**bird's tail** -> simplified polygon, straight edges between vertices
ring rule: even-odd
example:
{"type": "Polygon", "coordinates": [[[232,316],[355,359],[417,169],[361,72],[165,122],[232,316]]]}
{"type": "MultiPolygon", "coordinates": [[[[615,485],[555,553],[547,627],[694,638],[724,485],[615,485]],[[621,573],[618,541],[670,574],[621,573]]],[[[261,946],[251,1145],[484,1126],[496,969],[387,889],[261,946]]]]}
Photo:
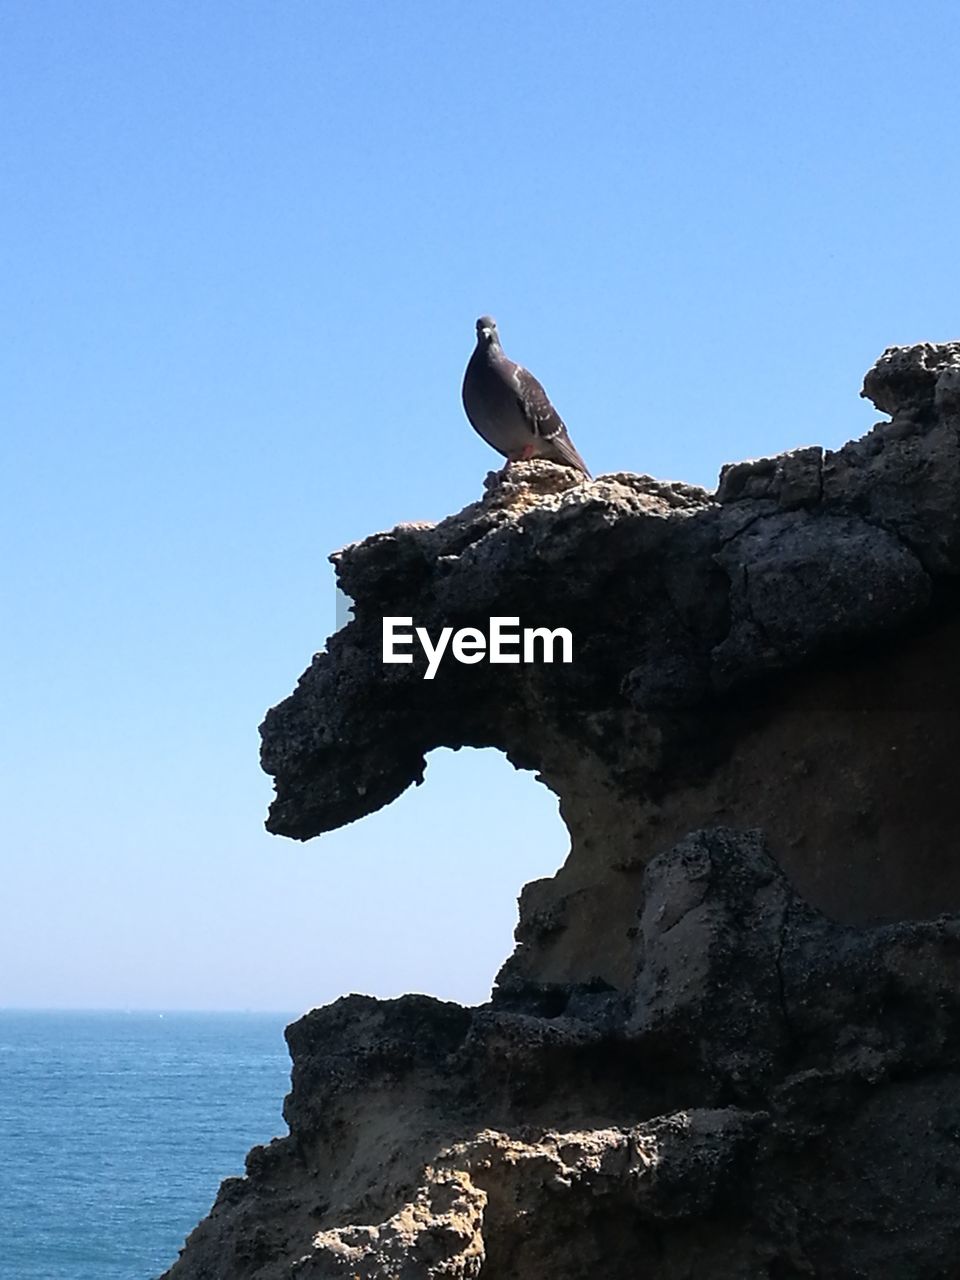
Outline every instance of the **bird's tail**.
{"type": "Polygon", "coordinates": [[[576,468],[588,479],[593,478],[584,461],[567,435],[563,433],[556,436],[550,442],[556,454],[556,460],[576,468]]]}

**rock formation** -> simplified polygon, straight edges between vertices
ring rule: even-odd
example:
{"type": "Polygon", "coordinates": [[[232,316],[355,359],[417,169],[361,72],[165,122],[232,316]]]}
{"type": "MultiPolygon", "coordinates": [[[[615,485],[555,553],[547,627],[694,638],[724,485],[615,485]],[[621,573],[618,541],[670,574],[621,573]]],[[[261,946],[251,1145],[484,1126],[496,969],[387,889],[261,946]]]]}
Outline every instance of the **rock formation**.
{"type": "Polygon", "coordinates": [[[211,1213],[190,1237],[168,1280],[368,1280],[529,1280],[846,1277],[923,1280],[960,1275],[960,914],[960,860],[955,856],[954,767],[960,756],[960,610],[960,343],[889,349],[865,378],[864,393],[891,420],[834,453],[812,448],[724,468],[716,493],[622,473],[587,482],[548,462],[517,464],[473,505],[437,525],[405,525],[347,548],[333,559],[355,612],[262,726],[264,767],[277,781],[268,829],[303,840],[373,812],[421,778],[435,747],[494,746],[555,791],[572,841],[564,867],[522,891],[517,943],[486,1005],[470,1010],[418,995],[387,1002],[349,995],[288,1028],[294,1075],[284,1112],[291,1135],[249,1153],[246,1178],[225,1181],[211,1213]],[[427,682],[422,655],[409,665],[382,665],[381,617],[408,615],[434,635],[444,626],[487,628],[490,615],[517,616],[525,626],[569,627],[577,646],[572,664],[443,664],[427,682]]]}

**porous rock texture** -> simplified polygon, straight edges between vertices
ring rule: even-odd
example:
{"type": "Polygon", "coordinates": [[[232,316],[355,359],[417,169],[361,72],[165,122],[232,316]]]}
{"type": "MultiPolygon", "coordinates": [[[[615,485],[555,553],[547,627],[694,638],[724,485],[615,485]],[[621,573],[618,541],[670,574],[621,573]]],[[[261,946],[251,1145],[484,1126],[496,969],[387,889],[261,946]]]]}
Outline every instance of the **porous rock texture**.
{"type": "Polygon", "coordinates": [[[437,525],[405,525],[345,549],[333,559],[355,613],[262,726],[264,766],[277,782],[269,829],[304,840],[377,809],[423,778],[426,754],[438,746],[495,746],[557,793],[572,845],[559,873],[522,891],[516,950],[500,973],[490,1003],[470,1010],[419,995],[388,1001],[350,995],[287,1028],[294,1073],[284,1112],[291,1134],[249,1154],[246,1177],[229,1180],[169,1273],[170,1280],[328,1278],[533,1280],[828,1277],[923,1280],[960,1275],[960,870],[954,788],[960,749],[960,615],[960,343],[889,349],[867,376],[863,391],[891,420],[834,453],[813,447],[724,469],[716,493],[623,473],[585,482],[550,462],[519,464],[489,481],[484,499],[437,525]],[[434,681],[423,680],[425,662],[382,664],[381,617],[408,616],[435,636],[443,626],[487,628],[491,614],[573,632],[574,662],[508,666],[441,664],[434,681]]]}

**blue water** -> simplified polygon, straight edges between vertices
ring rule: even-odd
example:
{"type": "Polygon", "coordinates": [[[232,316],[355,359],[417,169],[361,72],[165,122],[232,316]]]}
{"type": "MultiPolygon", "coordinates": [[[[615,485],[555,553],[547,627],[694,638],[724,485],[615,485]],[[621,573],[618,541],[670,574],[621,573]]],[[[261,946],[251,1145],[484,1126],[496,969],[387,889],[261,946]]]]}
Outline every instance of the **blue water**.
{"type": "Polygon", "coordinates": [[[243,1173],[243,1159],[249,1147],[286,1132],[280,1109],[289,1085],[290,1062],[282,1036],[289,1014],[65,1013],[0,1011],[0,1280],[153,1280],[174,1261],[187,1233],[208,1212],[222,1177],[243,1173]]]}

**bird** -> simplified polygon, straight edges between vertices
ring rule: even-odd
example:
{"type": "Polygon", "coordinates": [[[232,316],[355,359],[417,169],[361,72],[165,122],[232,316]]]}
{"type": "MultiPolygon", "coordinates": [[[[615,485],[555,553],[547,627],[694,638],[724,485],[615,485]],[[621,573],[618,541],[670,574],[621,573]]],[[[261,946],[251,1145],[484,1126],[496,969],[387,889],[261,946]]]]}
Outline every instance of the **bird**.
{"type": "Polygon", "coordinates": [[[567,429],[540,382],[527,370],[509,359],[502,348],[495,319],[483,315],[476,322],[477,344],[466,367],[462,390],[463,405],[471,425],[484,440],[507,459],[503,472],[515,461],[542,458],[573,467],[589,480],[590,472],[571,441],[567,429]]]}

